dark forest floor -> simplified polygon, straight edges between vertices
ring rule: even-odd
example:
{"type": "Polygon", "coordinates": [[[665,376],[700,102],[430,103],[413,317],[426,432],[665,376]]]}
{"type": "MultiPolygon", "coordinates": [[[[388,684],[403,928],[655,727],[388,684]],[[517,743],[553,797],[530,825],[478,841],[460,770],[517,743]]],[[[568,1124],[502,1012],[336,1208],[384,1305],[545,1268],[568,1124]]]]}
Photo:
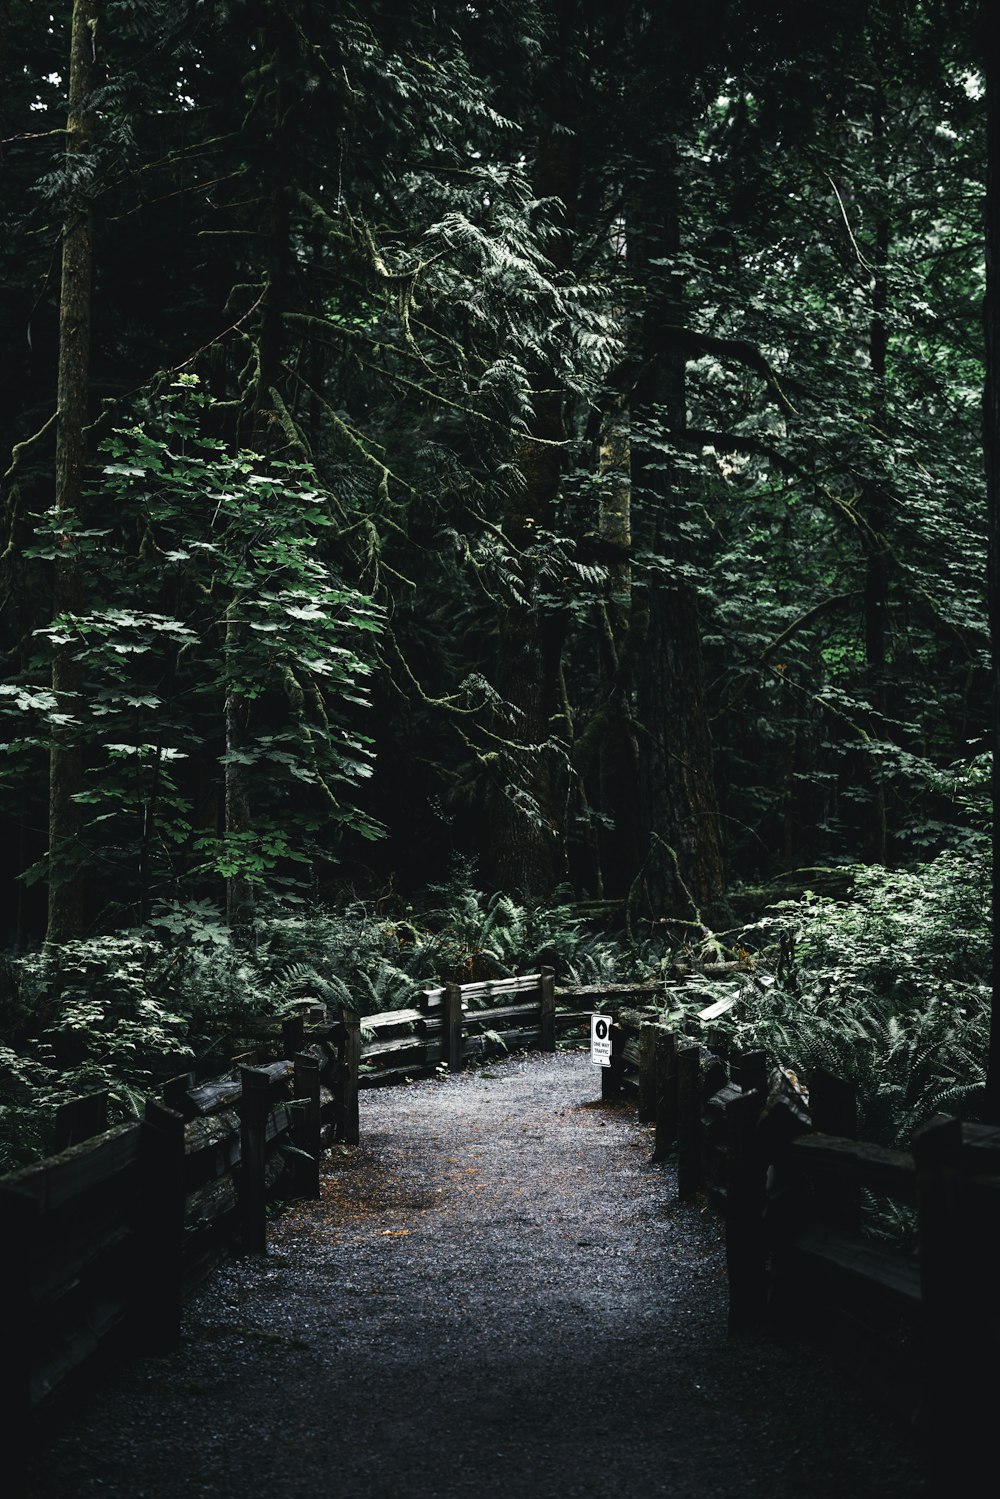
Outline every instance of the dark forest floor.
{"type": "Polygon", "coordinates": [[[188,1304],[184,1345],[173,1357],[135,1362],[74,1403],[34,1459],[30,1492],[37,1499],[187,1499],[191,1496],[294,1499],[334,1494],[363,1499],[447,1499],[451,1496],[651,1496],[891,1499],[925,1494],[921,1465],[905,1426],[871,1409],[869,1398],[801,1341],[727,1337],[725,1267],[718,1221],[703,1203],[677,1205],[673,1170],[650,1164],[652,1137],[627,1106],[600,1105],[598,1075],[584,1054],[521,1057],[454,1077],[362,1094],[361,1147],[336,1147],[325,1163],[321,1200],[297,1204],[272,1226],[268,1255],[225,1263],[188,1304]]]}

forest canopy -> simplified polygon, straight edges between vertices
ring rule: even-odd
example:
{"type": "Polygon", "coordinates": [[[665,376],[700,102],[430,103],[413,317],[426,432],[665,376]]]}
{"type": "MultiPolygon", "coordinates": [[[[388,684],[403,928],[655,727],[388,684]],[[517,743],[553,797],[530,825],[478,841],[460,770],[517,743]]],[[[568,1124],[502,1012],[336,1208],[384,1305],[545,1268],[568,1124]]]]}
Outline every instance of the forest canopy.
{"type": "Polygon", "coordinates": [[[0,8],[2,632],[0,803],[4,928],[19,953],[223,913],[235,944],[253,948],[268,921],[361,898],[399,912],[464,859],[485,891],[647,935],[672,922],[706,934],[758,916],[775,896],[844,892],[857,866],[904,870],[946,858],[987,878],[992,726],[983,425],[987,110],[978,5],[927,0],[705,0],[701,5],[512,0],[488,6],[259,0],[4,0],[0,8]]]}

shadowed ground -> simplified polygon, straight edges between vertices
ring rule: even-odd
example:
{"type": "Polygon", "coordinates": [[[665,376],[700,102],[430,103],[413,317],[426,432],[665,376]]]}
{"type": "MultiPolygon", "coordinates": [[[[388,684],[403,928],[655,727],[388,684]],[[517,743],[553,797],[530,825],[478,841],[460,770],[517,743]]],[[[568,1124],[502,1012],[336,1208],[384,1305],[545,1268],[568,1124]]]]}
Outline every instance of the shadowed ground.
{"type": "Polygon", "coordinates": [[[727,1338],[725,1269],[718,1222],[700,1203],[676,1205],[673,1170],[649,1165],[652,1137],[627,1107],[598,1104],[598,1074],[585,1055],[520,1057],[481,1071],[362,1095],[362,1147],[337,1147],[326,1161],[321,1201],[297,1204],[273,1226],[267,1258],[226,1263],[188,1306],[185,1344],[175,1356],[132,1364],[73,1409],[36,1463],[31,1493],[41,1499],[99,1495],[133,1499],[348,1496],[352,1499],[428,1499],[432,1496],[678,1496],[766,1496],[770,1499],[923,1495],[922,1469],[905,1430],[871,1411],[867,1399],[799,1343],[727,1338]]]}

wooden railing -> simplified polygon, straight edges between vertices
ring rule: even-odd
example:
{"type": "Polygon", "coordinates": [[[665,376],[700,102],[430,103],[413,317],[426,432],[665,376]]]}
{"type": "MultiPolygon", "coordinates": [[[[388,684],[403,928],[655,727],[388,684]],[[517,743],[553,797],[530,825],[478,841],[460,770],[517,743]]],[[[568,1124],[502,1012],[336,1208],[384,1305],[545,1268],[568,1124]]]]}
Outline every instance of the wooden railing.
{"type": "Polygon", "coordinates": [[[519,979],[429,989],[414,1009],[363,1017],[350,1010],[310,1026],[296,1017],[259,1039],[260,1057],[279,1051],[278,1059],[199,1083],[187,1073],[163,1089],[163,1100],[149,1100],[143,1120],[106,1130],[107,1096],[68,1101],[61,1110],[57,1130],[68,1146],[55,1156],[0,1178],[0,1283],[6,1295],[0,1401],[15,1425],[97,1355],[128,1347],[162,1351],[177,1344],[183,1293],[234,1243],[251,1253],[265,1249],[268,1199],[275,1195],[318,1195],[320,1150],[334,1141],[357,1142],[359,1135],[358,1087],[444,1068],[457,1072],[468,1058],[531,1045],[554,1051],[557,1039],[554,975],[545,970],[519,979]]]}
{"type": "Polygon", "coordinates": [[[655,1124],[655,1158],[676,1154],[679,1197],[703,1191],[725,1216],[730,1328],[735,1332],[766,1323],[827,1335],[848,1359],[863,1384],[883,1402],[920,1425],[942,1493],[958,1492],[956,1475],[971,1474],[992,1425],[990,1385],[974,1371],[993,1366],[1000,1347],[1000,1281],[995,1270],[1000,1241],[1000,1128],[938,1115],[915,1134],[910,1150],[894,1149],[856,1139],[857,1105],[851,1086],[821,1069],[811,1071],[808,1090],[760,1051],[720,1058],[692,1037],[633,1011],[623,1011],[612,1028],[613,1064],[604,1071],[602,1092],[606,1099],[636,1094],[641,1117],[655,1124]],[[872,1231],[874,1211],[888,1199],[911,1212],[910,1238],[894,1242],[872,1231]]]}
{"type": "Polygon", "coordinates": [[[679,1195],[703,1192],[725,1214],[731,1326],[735,1332],[767,1317],[847,1328],[857,1346],[894,1343],[909,1361],[906,1377],[889,1376],[898,1407],[929,1402],[966,1434],[978,1398],[965,1382],[960,1402],[950,1370],[970,1363],[978,1341],[995,1351],[1000,1339],[1000,1286],[992,1265],[1000,1238],[1000,1130],[938,1118],[915,1138],[912,1151],[890,1150],[852,1139],[857,1114],[849,1087],[824,1073],[813,1073],[809,1100],[761,1051],[722,1059],[686,1031],[662,1023],[654,1009],[634,1009],[640,989],[555,991],[553,974],[546,971],[517,979],[428,990],[411,1009],[361,1018],[351,1011],[311,1027],[294,1018],[262,1044],[284,1056],[208,1082],[177,1078],[139,1121],[80,1141],[80,1133],[104,1118],[100,1101],[67,1108],[61,1126],[76,1142],[57,1156],[0,1179],[0,1283],[7,1292],[0,1396],[15,1425],[95,1355],[116,1348],[169,1349],[178,1341],[182,1295],[228,1247],[265,1248],[267,1197],[318,1194],[320,1149],[335,1140],[358,1141],[358,1088],[444,1068],[457,1072],[469,1058],[528,1045],[554,1050],[560,1030],[586,1037],[591,1008],[612,1015],[612,1065],[600,1071],[604,1100],[635,1096],[642,1119],[655,1125],[655,1159],[676,1153],[679,1195]],[[895,1199],[916,1211],[916,1251],[910,1254],[864,1235],[861,1204],[866,1193],[895,1199]]]}
{"type": "Polygon", "coordinates": [[[458,1072],[469,1058],[534,1046],[546,1051],[556,1050],[556,1007],[553,969],[544,969],[536,974],[460,985],[454,983],[424,991],[416,1007],[362,1018],[361,1086],[420,1075],[439,1067],[458,1072]]]}

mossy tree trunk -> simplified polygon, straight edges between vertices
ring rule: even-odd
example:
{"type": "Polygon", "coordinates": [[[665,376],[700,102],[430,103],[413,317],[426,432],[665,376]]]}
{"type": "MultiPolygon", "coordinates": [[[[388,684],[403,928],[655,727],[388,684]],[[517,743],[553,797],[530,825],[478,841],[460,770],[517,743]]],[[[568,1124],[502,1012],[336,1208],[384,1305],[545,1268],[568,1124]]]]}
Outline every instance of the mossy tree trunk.
{"type": "MultiPolygon", "coordinates": [[[[697,597],[680,575],[675,581],[653,581],[632,589],[637,628],[644,636],[637,669],[636,698],[641,773],[639,795],[644,861],[638,877],[650,913],[656,917],[708,914],[723,899],[724,883],[718,809],[706,701],[697,597]]],[[[638,332],[640,375],[632,397],[635,418],[680,439],[686,427],[686,355],[671,338],[670,329],[684,326],[684,279],[675,262],[681,247],[679,190],[673,141],[665,137],[651,141],[633,196],[628,234],[633,274],[645,289],[644,308],[638,332]]],[[[635,442],[632,452],[632,473],[636,502],[643,510],[644,545],[683,563],[671,513],[683,499],[684,472],[657,452],[635,442]]]]}
{"type": "Polygon", "coordinates": [[[984,1112],[987,1119],[1000,1124],[1000,940],[996,931],[1000,909],[1000,76],[994,47],[986,46],[988,161],[986,224],[986,277],[985,318],[986,374],[983,430],[988,503],[989,563],[989,612],[992,646],[992,770],[993,952],[992,1021],[984,1112]]]}
{"type": "MultiPolygon", "coordinates": [[[[538,581],[528,553],[539,530],[551,525],[562,477],[562,443],[566,436],[562,393],[551,368],[533,369],[534,419],[519,458],[524,483],[509,498],[503,518],[503,530],[519,575],[519,597],[510,599],[499,621],[495,685],[506,706],[497,728],[509,744],[497,766],[505,784],[493,790],[490,821],[493,875],[498,886],[530,898],[547,898],[565,871],[565,830],[558,761],[550,743],[553,738],[568,739],[559,687],[565,623],[557,614],[540,606],[538,581]]],[[[575,212],[582,166],[577,121],[579,105],[574,43],[578,7],[570,0],[556,7],[557,27],[542,96],[546,119],[540,130],[533,180],[538,199],[557,198],[565,209],[561,229],[547,250],[557,275],[570,270],[575,242],[575,212]]]]}
{"type": "MultiPolygon", "coordinates": [[[[54,564],[54,615],[80,615],[84,605],[80,563],[72,533],[81,511],[88,399],[94,227],[89,174],[83,165],[93,146],[95,117],[90,103],[95,83],[98,0],[74,0],[71,24],[67,127],[67,175],[73,184],[62,232],[57,399],[55,509],[65,528],[59,530],[59,548],[54,564]]],[[[52,690],[65,723],[52,737],[49,771],[49,866],[47,942],[63,942],[81,936],[86,924],[85,894],[87,874],[82,843],[83,809],[77,798],[84,788],[84,761],[78,726],[82,708],[82,674],[73,641],[55,646],[52,664],[52,690]]]]}

